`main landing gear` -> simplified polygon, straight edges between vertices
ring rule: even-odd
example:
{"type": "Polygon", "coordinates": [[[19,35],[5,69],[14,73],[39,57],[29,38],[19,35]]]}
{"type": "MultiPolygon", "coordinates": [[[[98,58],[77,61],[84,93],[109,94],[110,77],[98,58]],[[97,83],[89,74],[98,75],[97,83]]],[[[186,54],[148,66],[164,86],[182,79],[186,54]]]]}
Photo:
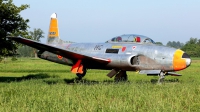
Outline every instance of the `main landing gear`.
{"type": "MultiPolygon", "coordinates": [[[[80,81],[84,76],[85,76],[87,71],[85,66],[82,64],[82,60],[79,60],[72,66],[71,71],[72,73],[76,73],[77,76],[80,81]]],[[[107,74],[108,77],[113,78],[111,77],[115,76],[114,80],[117,81],[127,81],[128,78],[127,77],[126,71],[117,69],[112,69],[110,73],[107,74]]]]}
{"type": "Polygon", "coordinates": [[[127,77],[126,71],[121,70],[121,71],[116,74],[114,79],[116,82],[123,81],[127,81],[128,79],[128,75],[127,77]]]}
{"type": "Polygon", "coordinates": [[[122,81],[127,81],[128,79],[128,75],[127,77],[126,71],[114,69],[112,69],[110,73],[107,74],[108,77],[113,78],[111,77],[115,76],[114,80],[117,82],[122,81]]]}
{"type": "MultiPolygon", "coordinates": [[[[109,72],[107,76],[111,78],[114,76],[115,76],[114,81],[118,82],[123,81],[127,81],[128,79],[128,75],[127,77],[126,71],[121,70],[117,70],[113,69],[110,73],[109,72]]],[[[83,71],[82,75],[81,73],[76,73],[76,74],[78,78],[78,80],[81,80],[86,74],[87,70],[84,66],[83,71]]]]}
{"type": "Polygon", "coordinates": [[[86,74],[87,70],[84,66],[83,68],[83,73],[82,74],[80,73],[76,73],[76,74],[78,78],[78,80],[81,80],[86,74]]]}

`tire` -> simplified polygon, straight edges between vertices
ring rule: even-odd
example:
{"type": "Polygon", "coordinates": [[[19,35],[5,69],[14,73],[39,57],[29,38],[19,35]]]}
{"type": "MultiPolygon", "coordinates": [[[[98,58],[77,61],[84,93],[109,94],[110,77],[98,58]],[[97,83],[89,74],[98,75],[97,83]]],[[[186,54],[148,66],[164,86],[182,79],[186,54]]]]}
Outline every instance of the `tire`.
{"type": "Polygon", "coordinates": [[[127,77],[126,71],[119,71],[121,72],[117,74],[114,79],[116,82],[127,81],[128,79],[128,75],[127,77]]]}
{"type": "Polygon", "coordinates": [[[79,80],[80,80],[85,76],[87,71],[85,67],[83,70],[83,73],[82,74],[78,73],[76,74],[79,80]]]}

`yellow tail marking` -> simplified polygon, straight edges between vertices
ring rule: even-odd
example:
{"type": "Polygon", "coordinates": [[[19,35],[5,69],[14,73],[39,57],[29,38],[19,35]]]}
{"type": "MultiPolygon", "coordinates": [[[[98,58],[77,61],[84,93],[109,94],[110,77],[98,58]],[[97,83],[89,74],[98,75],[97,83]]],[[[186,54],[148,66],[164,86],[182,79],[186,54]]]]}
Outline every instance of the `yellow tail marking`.
{"type": "Polygon", "coordinates": [[[56,17],[56,15],[54,12],[51,17],[50,24],[48,37],[51,37],[49,38],[53,37],[56,38],[54,37],[59,37],[59,32],[58,25],[58,21],[56,17]]]}

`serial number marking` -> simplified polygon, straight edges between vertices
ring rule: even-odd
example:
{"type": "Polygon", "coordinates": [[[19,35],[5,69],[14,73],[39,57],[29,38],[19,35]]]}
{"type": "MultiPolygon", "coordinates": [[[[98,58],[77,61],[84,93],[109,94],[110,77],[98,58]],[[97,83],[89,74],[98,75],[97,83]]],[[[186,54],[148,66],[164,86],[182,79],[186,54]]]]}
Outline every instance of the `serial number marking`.
{"type": "Polygon", "coordinates": [[[104,45],[96,45],[94,48],[94,50],[101,50],[103,46],[104,45]]]}
{"type": "Polygon", "coordinates": [[[50,35],[55,35],[57,33],[55,32],[49,32],[50,35]]]}

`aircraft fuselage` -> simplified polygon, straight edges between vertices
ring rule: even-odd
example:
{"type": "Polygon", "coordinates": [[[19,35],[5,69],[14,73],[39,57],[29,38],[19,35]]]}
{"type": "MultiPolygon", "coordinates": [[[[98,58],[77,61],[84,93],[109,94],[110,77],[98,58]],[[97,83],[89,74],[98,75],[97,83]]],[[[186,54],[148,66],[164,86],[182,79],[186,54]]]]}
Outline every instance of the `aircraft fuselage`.
{"type": "MultiPolygon", "coordinates": [[[[57,45],[55,46],[70,51],[71,51],[75,53],[100,59],[105,60],[110,60],[110,62],[105,64],[105,63],[100,64],[90,60],[85,59],[81,59],[83,64],[86,68],[95,69],[110,69],[115,68],[127,71],[148,70],[161,70],[165,72],[166,71],[176,71],[181,70],[185,68],[190,65],[189,61],[187,64],[187,59],[189,59],[189,57],[184,58],[182,57],[184,53],[179,50],[172,48],[169,47],[152,44],[123,43],[119,43],[115,42],[117,43],[73,43],[57,45]],[[182,64],[177,64],[176,62],[182,62],[182,64]],[[178,51],[178,56],[177,54],[178,51]]],[[[62,56],[51,53],[47,51],[38,54],[40,58],[63,64],[70,65],[72,65],[77,61],[72,58],[65,58],[64,55],[62,56]]]]}

